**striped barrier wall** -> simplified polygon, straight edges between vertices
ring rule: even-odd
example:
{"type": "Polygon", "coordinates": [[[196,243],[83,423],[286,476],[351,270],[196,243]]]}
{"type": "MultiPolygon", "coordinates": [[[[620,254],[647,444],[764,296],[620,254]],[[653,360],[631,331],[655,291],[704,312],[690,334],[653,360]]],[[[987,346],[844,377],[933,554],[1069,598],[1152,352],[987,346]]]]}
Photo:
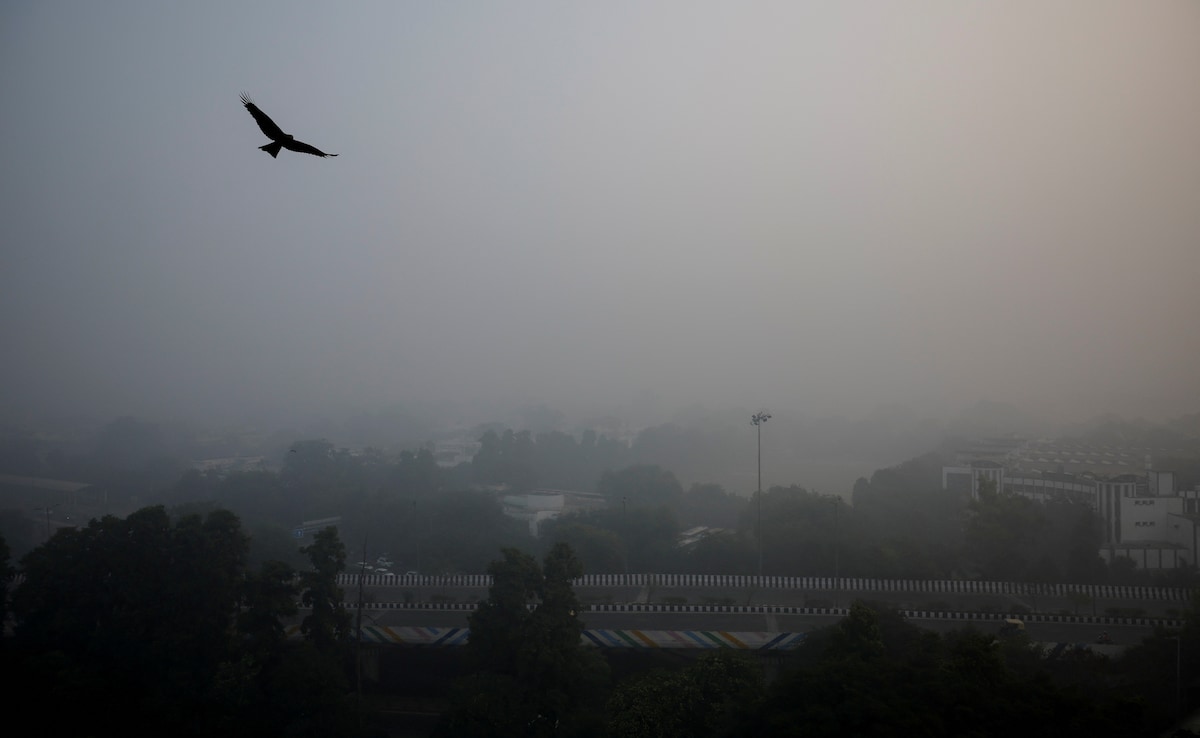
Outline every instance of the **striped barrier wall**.
{"type": "MultiPolygon", "coordinates": [[[[636,587],[767,588],[771,589],[948,593],[969,595],[1052,596],[1064,597],[1076,593],[1099,599],[1155,600],[1188,603],[1200,590],[1122,585],[1049,584],[960,580],[905,580],[843,578],[730,575],[590,574],[574,580],[573,585],[580,588],[626,586],[636,587]]],[[[491,586],[492,576],[485,574],[429,575],[403,575],[370,573],[362,576],[363,583],[370,586],[470,587],[487,588],[491,586]]],[[[358,586],[358,573],[341,573],[337,578],[338,585],[344,587],[358,586]]],[[[11,589],[19,586],[25,579],[24,573],[17,573],[9,581],[11,589]]]]}
{"type": "MultiPolygon", "coordinates": [[[[423,627],[392,627],[371,625],[361,627],[362,642],[406,646],[419,646],[436,647],[465,645],[469,635],[469,628],[423,627]]],[[[299,625],[291,625],[286,630],[286,638],[294,640],[303,639],[299,625]]]]}
{"type": "MultiPolygon", "coordinates": [[[[368,573],[362,575],[363,584],[373,586],[410,586],[433,587],[439,586],[458,587],[473,587],[486,588],[491,586],[492,580],[491,576],[486,574],[430,575],[403,575],[368,573]]],[[[338,586],[357,586],[361,575],[353,572],[344,572],[337,576],[338,586]]]]}
{"type": "MultiPolygon", "coordinates": [[[[1063,597],[1076,593],[1099,599],[1126,599],[1189,602],[1194,594],[1190,589],[1116,585],[1086,585],[954,580],[930,580],[854,578],[676,574],[590,574],[574,580],[573,585],[579,588],[595,587],[734,588],[901,592],[924,593],[948,593],[970,595],[1046,596],[1063,597]]],[[[372,586],[470,587],[486,588],[491,586],[491,576],[483,574],[433,575],[401,575],[372,573],[363,575],[363,583],[372,586]]],[[[358,586],[359,574],[343,573],[338,576],[339,586],[358,586]]]]}
{"type": "MultiPolygon", "coordinates": [[[[766,650],[775,651],[792,649],[800,645],[805,637],[804,633],[751,632],[687,630],[611,630],[592,629],[581,632],[581,645],[614,648],[658,648],[766,650]]],[[[362,626],[362,642],[402,646],[441,647],[466,645],[469,638],[469,628],[408,627],[362,626]]],[[[287,628],[287,637],[294,640],[303,638],[298,625],[287,628]]]]}
{"type": "MultiPolygon", "coordinates": [[[[1068,615],[1048,613],[1010,613],[963,611],[897,610],[898,615],[913,620],[960,621],[967,623],[999,623],[1009,618],[1016,618],[1028,623],[1046,623],[1088,625],[1182,628],[1186,622],[1181,618],[1159,618],[1139,616],[1090,615],[1068,615]]],[[[834,617],[844,617],[850,613],[848,607],[818,607],[775,605],[719,605],[697,604],[619,603],[580,605],[581,613],[705,614],[736,615],[792,615],[834,617]]],[[[446,611],[471,612],[477,609],[477,603],[429,603],[375,602],[362,604],[364,610],[446,611]]],[[[357,603],[347,602],[343,605],[349,609],[357,608],[357,603]]],[[[529,604],[526,609],[534,610],[537,605],[529,604]]],[[[309,610],[298,603],[298,608],[304,611],[309,610]]]]}
{"type": "MultiPolygon", "coordinates": [[[[802,645],[806,637],[806,633],[681,630],[635,630],[589,629],[581,633],[581,645],[606,648],[647,649],[722,649],[772,651],[790,651],[802,645]]],[[[435,648],[464,646],[468,643],[470,630],[466,628],[362,626],[361,631],[361,642],[386,645],[435,648]]],[[[1046,658],[1059,658],[1083,650],[1112,654],[1121,652],[1126,647],[1085,643],[1059,643],[1043,642],[1038,644],[1046,658]]],[[[298,625],[287,628],[287,638],[295,640],[303,638],[298,625]]]]}
{"type": "MultiPolygon", "coordinates": [[[[584,575],[572,583],[577,588],[626,586],[635,587],[758,588],[833,591],[891,592],[945,594],[1067,597],[1075,593],[1101,600],[1122,599],[1189,603],[1198,590],[1119,585],[1084,585],[955,580],[904,580],[796,577],[763,577],[760,586],[758,577],[735,575],[670,575],[644,574],[616,575],[584,575]]],[[[484,574],[458,575],[405,575],[367,574],[362,577],[363,584],[378,587],[453,587],[486,589],[491,586],[491,576],[484,574]]],[[[360,575],[343,573],[336,578],[340,587],[357,587],[360,575]]],[[[13,589],[24,581],[24,574],[17,574],[9,582],[13,589]]]]}
{"type": "Polygon", "coordinates": [[[648,630],[596,630],[583,631],[584,643],[601,647],[616,648],[680,648],[760,650],[789,650],[800,645],[805,637],[804,633],[742,632],[683,630],[656,631],[648,630]]]}

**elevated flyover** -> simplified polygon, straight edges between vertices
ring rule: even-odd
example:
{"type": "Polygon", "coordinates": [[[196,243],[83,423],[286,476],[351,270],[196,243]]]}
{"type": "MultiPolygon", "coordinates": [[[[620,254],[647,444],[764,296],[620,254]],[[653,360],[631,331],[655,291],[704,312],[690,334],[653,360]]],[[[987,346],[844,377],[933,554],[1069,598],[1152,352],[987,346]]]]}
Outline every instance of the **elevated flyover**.
{"type": "MultiPolygon", "coordinates": [[[[607,648],[741,648],[753,650],[787,650],[801,643],[805,634],[840,621],[853,600],[862,600],[895,609],[908,620],[924,628],[941,631],[970,626],[995,631],[1006,617],[1024,619],[1030,639],[1061,648],[1063,644],[1092,644],[1105,631],[1121,649],[1151,634],[1156,625],[1179,629],[1193,592],[1171,588],[938,580],[895,580],[807,577],[771,577],[712,575],[639,574],[631,575],[587,575],[573,582],[586,629],[584,643],[607,648]]],[[[367,574],[362,577],[364,640],[397,645],[459,645],[466,642],[467,619],[479,600],[486,599],[491,580],[487,575],[424,576],[367,574]]],[[[357,607],[360,576],[346,573],[339,579],[349,607],[357,607]]]]}

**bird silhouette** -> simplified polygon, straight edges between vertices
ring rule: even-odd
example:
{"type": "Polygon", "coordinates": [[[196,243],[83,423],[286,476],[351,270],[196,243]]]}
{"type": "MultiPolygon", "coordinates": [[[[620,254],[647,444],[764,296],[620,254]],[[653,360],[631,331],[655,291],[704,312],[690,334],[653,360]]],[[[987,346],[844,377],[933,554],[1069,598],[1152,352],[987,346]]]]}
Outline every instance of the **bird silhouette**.
{"type": "Polygon", "coordinates": [[[275,159],[282,148],[301,153],[305,153],[321,157],[339,156],[336,154],[328,154],[309,144],[297,140],[290,134],[285,134],[276,123],[256,106],[244,92],[241,96],[242,103],[255,120],[264,134],[271,139],[271,143],[258,147],[268,153],[275,159]]]}

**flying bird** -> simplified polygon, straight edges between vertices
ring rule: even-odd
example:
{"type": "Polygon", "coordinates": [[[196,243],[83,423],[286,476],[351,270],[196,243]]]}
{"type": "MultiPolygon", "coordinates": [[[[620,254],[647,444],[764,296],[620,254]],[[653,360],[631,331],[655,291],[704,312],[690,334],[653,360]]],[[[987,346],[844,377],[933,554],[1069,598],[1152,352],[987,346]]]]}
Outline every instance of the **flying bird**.
{"type": "Polygon", "coordinates": [[[275,159],[282,147],[296,152],[310,154],[321,157],[339,156],[336,154],[327,154],[309,144],[294,139],[292,135],[284,133],[274,121],[264,113],[244,93],[240,96],[242,103],[255,120],[264,134],[271,139],[271,143],[258,147],[268,153],[275,159]]]}

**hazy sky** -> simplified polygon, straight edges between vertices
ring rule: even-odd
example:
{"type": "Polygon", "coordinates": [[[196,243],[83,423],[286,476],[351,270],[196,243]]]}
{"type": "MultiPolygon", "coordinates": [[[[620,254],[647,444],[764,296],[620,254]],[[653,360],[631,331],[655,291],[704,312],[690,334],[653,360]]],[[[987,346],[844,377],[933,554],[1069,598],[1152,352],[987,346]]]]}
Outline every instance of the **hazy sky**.
{"type": "Polygon", "coordinates": [[[68,412],[226,418],[451,399],[588,407],[711,402],[853,413],[890,400],[939,414],[983,398],[1073,418],[1111,411],[1161,418],[1200,408],[1200,2],[656,2],[106,3],[8,1],[0,5],[0,419],[68,412]],[[275,161],[256,148],[267,141],[237,99],[242,90],[296,138],[341,155],[329,160],[283,151],[275,161]]]}

